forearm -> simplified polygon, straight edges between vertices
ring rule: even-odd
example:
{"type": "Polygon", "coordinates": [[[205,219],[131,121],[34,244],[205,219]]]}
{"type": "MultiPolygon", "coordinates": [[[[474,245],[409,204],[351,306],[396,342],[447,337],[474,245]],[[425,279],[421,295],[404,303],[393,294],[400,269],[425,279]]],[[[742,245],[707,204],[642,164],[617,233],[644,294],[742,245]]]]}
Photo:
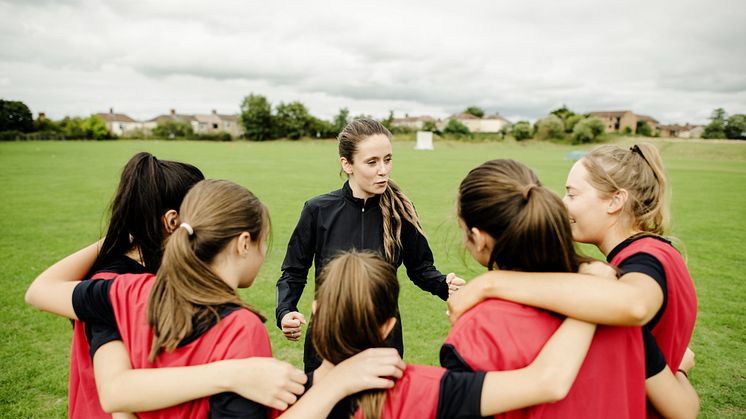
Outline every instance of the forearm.
{"type": "Polygon", "coordinates": [[[642,325],[656,312],[641,304],[645,297],[638,287],[624,282],[597,278],[590,278],[589,275],[573,273],[532,273],[509,271],[490,271],[478,277],[482,298],[500,298],[523,304],[541,308],[592,323],[612,325],[642,325]]]}
{"type": "Polygon", "coordinates": [[[291,278],[285,273],[283,273],[276,286],[277,299],[276,316],[276,325],[281,328],[280,322],[285,315],[290,312],[298,311],[297,305],[302,295],[306,282],[305,277],[301,279],[295,278],[291,278]]]}
{"type": "Polygon", "coordinates": [[[665,418],[697,418],[700,408],[700,401],[695,389],[684,374],[678,372],[674,375],[669,368],[666,367],[658,374],[646,380],[646,391],[648,399],[653,406],[660,415],[665,418]]]}
{"type": "Polygon", "coordinates": [[[294,404],[279,417],[285,419],[294,419],[317,418],[326,417],[338,401],[347,395],[332,385],[326,385],[322,382],[313,386],[294,404]]]}
{"type": "Polygon", "coordinates": [[[25,301],[36,308],[73,319],[77,318],[72,306],[72,292],[75,286],[90,270],[97,257],[101,242],[99,241],[68,256],[54,264],[39,275],[28,288],[25,297],[25,301]]]}

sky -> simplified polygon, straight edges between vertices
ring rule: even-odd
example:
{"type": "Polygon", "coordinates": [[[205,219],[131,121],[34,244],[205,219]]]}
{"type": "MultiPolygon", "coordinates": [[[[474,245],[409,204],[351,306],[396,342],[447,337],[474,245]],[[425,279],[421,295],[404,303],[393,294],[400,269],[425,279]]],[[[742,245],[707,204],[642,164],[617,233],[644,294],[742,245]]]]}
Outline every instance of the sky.
{"type": "Polygon", "coordinates": [[[252,93],[266,96],[271,103],[301,101],[313,115],[330,120],[344,106],[354,115],[430,115],[443,118],[475,104],[491,114],[497,112],[512,121],[539,118],[564,104],[576,112],[627,110],[652,116],[662,123],[706,123],[713,109],[723,107],[728,114],[746,113],[746,2],[742,0],[631,0],[616,2],[583,0],[461,1],[342,1],[160,0],[156,1],[118,0],[0,0],[0,99],[24,101],[36,115],[40,111],[54,119],[112,110],[145,120],[174,109],[179,113],[238,113],[242,99],[252,93]]]}

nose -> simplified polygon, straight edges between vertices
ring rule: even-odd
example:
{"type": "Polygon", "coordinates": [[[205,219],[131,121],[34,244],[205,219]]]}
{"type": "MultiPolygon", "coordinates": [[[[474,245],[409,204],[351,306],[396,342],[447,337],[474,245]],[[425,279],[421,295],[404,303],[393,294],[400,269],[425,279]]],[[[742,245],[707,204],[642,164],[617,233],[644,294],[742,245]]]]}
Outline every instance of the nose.
{"type": "Polygon", "coordinates": [[[382,162],[378,164],[377,170],[377,174],[382,176],[387,174],[389,170],[388,165],[384,162],[382,162]]]}

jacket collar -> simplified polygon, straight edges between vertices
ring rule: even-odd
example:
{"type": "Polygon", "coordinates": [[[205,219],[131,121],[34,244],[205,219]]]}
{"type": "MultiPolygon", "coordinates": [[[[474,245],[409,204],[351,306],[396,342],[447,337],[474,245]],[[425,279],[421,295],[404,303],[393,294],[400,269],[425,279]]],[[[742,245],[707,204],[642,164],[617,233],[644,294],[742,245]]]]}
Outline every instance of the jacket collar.
{"type": "Polygon", "coordinates": [[[370,208],[379,205],[380,195],[375,195],[371,197],[366,200],[361,199],[353,196],[353,191],[349,185],[349,181],[346,181],[342,188],[343,194],[346,200],[350,202],[359,208],[370,208]]]}

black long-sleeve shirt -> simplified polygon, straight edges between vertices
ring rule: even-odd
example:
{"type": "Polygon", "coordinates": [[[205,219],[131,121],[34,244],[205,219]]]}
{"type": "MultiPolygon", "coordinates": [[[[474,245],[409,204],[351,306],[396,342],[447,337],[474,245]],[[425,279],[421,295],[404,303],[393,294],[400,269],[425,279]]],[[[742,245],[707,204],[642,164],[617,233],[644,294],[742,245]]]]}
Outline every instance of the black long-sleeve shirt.
{"type": "MultiPolygon", "coordinates": [[[[353,249],[362,250],[373,250],[384,256],[383,233],[383,219],[377,195],[364,200],[353,197],[350,185],[346,181],[341,189],[314,198],[306,202],[297,225],[289,241],[286,255],[282,267],[283,272],[277,283],[277,300],[276,315],[278,328],[284,315],[292,311],[298,311],[297,306],[307,281],[308,271],[313,263],[315,267],[315,277],[318,277],[325,264],[339,252],[353,249]]],[[[425,237],[409,222],[402,220],[401,239],[402,247],[396,249],[393,265],[396,269],[403,263],[407,270],[408,277],[420,288],[446,300],[448,296],[448,286],[445,281],[445,276],[434,267],[432,252],[425,237]]],[[[396,347],[401,347],[401,335],[398,339],[396,347]]]]}

